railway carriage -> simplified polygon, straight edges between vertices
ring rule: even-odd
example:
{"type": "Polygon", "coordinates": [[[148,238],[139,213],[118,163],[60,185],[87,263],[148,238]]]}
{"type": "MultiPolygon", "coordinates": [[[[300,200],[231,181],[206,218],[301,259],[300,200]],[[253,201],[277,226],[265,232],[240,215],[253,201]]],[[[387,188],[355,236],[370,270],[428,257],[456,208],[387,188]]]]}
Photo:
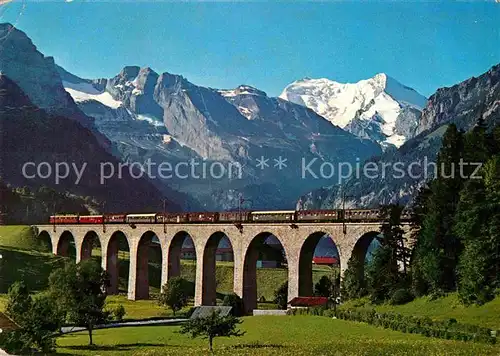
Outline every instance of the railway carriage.
{"type": "Polygon", "coordinates": [[[149,214],[128,214],[126,217],[126,223],[132,224],[151,223],[151,224],[156,222],[156,213],[151,213],[149,214]]]}
{"type": "Polygon", "coordinates": [[[50,216],[50,224],[78,224],[78,215],[53,215],[55,216],[50,216]]]}
{"type": "Polygon", "coordinates": [[[249,217],[250,213],[249,211],[239,211],[241,212],[235,211],[228,211],[224,212],[220,212],[218,221],[221,222],[245,222],[249,221],[249,217]]]}
{"type": "Polygon", "coordinates": [[[296,214],[295,210],[285,210],[283,211],[256,211],[250,213],[251,221],[256,222],[291,222],[295,221],[296,214]]]}
{"type": "Polygon", "coordinates": [[[104,217],[104,222],[107,223],[111,224],[124,223],[126,222],[126,214],[105,214],[104,217]]]}
{"type": "Polygon", "coordinates": [[[79,216],[79,223],[82,224],[102,224],[104,223],[104,219],[103,215],[88,215],[84,216],[79,216]]]}
{"type": "Polygon", "coordinates": [[[370,221],[377,220],[379,219],[380,211],[379,209],[372,209],[368,210],[362,209],[351,209],[345,211],[345,220],[350,221],[370,221]]]}
{"type": "Polygon", "coordinates": [[[297,212],[297,221],[311,222],[332,221],[336,221],[340,218],[337,210],[302,210],[297,212]]]}
{"type": "Polygon", "coordinates": [[[211,223],[218,221],[218,213],[212,212],[198,212],[194,213],[190,213],[188,214],[188,218],[189,222],[213,222],[211,223]]]}
{"type": "Polygon", "coordinates": [[[188,213],[173,213],[168,212],[164,213],[161,213],[156,215],[156,222],[159,223],[185,223],[189,221],[188,217],[188,213]]]}

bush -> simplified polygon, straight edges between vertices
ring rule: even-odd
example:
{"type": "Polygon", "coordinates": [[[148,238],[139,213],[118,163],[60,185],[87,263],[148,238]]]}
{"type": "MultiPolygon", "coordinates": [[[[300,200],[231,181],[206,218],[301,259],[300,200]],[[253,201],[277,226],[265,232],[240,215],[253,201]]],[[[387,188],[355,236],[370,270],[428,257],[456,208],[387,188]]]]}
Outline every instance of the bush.
{"type": "Polygon", "coordinates": [[[232,307],[231,314],[238,317],[244,315],[244,310],[243,301],[241,297],[234,293],[232,293],[225,296],[223,302],[223,306],[228,306],[232,307]]]}
{"type": "Polygon", "coordinates": [[[169,279],[167,283],[163,286],[162,291],[159,296],[158,301],[159,305],[168,306],[173,311],[174,317],[176,314],[176,312],[180,310],[188,304],[189,288],[189,283],[184,279],[180,277],[174,277],[169,279]]]}
{"type": "Polygon", "coordinates": [[[398,305],[405,304],[412,301],[414,298],[414,296],[410,290],[403,288],[399,289],[397,289],[392,295],[390,300],[390,304],[393,305],[398,305]]]}
{"type": "Polygon", "coordinates": [[[114,309],[112,313],[113,313],[114,319],[118,322],[122,322],[124,317],[126,313],[126,311],[123,305],[121,304],[114,309]]]}
{"type": "Polygon", "coordinates": [[[496,344],[496,334],[491,329],[475,325],[465,324],[459,323],[453,318],[443,321],[434,321],[427,317],[422,317],[406,316],[394,313],[378,313],[373,309],[339,309],[336,316],[332,309],[327,309],[320,307],[302,308],[292,309],[287,312],[288,315],[321,315],[327,317],[337,317],[341,319],[352,321],[363,322],[382,328],[408,333],[420,334],[429,337],[433,337],[437,338],[479,342],[492,344],[496,344]]]}
{"type": "Polygon", "coordinates": [[[354,321],[363,322],[388,329],[409,333],[421,334],[428,337],[433,337],[437,338],[479,342],[494,344],[496,343],[496,337],[489,328],[474,325],[458,323],[455,319],[451,319],[444,321],[434,321],[427,317],[404,316],[399,314],[391,313],[377,313],[372,309],[353,309],[351,310],[343,309],[338,312],[338,317],[342,319],[354,321]]]}
{"type": "Polygon", "coordinates": [[[285,282],[275,291],[274,296],[274,303],[277,304],[278,308],[281,309],[287,309],[288,299],[287,300],[288,292],[288,282],[285,282]]]}

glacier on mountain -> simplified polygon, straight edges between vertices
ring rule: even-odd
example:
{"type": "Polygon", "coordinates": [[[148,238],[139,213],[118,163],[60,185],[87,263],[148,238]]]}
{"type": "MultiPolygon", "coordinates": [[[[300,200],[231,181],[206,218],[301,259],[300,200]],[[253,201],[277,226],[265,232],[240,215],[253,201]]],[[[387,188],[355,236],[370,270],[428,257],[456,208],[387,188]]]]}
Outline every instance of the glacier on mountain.
{"type": "Polygon", "coordinates": [[[399,147],[406,141],[414,136],[422,111],[426,104],[427,99],[411,88],[405,86],[383,73],[379,73],[372,78],[353,83],[340,83],[325,78],[315,79],[307,78],[293,82],[284,89],[279,98],[308,107],[334,124],[360,137],[370,139],[386,147],[392,145],[399,147]]]}

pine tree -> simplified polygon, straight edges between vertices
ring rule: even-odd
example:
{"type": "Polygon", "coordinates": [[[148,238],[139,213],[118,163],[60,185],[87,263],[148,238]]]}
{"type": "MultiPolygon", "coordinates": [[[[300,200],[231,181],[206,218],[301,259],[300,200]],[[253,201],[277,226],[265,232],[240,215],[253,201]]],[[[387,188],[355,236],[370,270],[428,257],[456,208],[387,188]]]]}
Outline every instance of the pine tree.
{"type": "Polygon", "coordinates": [[[484,165],[482,172],[484,179],[480,180],[470,180],[461,194],[461,198],[456,218],[455,232],[462,238],[465,248],[460,260],[458,270],[460,278],[459,285],[459,297],[464,304],[482,304],[494,298],[496,289],[500,286],[500,250],[500,156],[495,156],[484,165]]]}
{"type": "Polygon", "coordinates": [[[408,263],[409,251],[406,246],[406,241],[404,237],[404,232],[401,226],[401,217],[402,207],[393,205],[389,205],[381,209],[381,217],[385,218],[380,231],[382,236],[378,238],[380,245],[375,251],[372,260],[368,266],[366,276],[366,283],[368,292],[372,301],[376,303],[384,301],[389,299],[394,291],[400,288],[404,288],[407,280],[406,278],[408,263]]]}
{"type": "Polygon", "coordinates": [[[421,282],[427,285],[431,293],[439,294],[456,289],[456,269],[458,262],[458,257],[462,248],[461,242],[453,233],[454,216],[459,202],[459,193],[463,185],[464,180],[460,173],[460,164],[463,152],[463,134],[457,130],[456,125],[450,125],[443,138],[442,148],[438,156],[438,177],[430,183],[430,193],[425,205],[426,214],[419,232],[413,263],[420,274],[421,282]]]}
{"type": "Polygon", "coordinates": [[[347,268],[344,272],[341,284],[341,294],[343,299],[354,299],[362,297],[366,294],[366,282],[364,276],[364,266],[362,261],[361,261],[353,254],[349,260],[347,268]]]}

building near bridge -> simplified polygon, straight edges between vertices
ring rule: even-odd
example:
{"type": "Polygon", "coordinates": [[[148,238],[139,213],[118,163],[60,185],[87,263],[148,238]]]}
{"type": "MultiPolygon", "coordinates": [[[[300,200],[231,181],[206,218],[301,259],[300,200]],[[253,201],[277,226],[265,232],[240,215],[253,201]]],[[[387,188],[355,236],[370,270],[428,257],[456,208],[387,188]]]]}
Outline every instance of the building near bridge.
{"type": "MultiPolygon", "coordinates": [[[[234,260],[232,248],[228,248],[222,247],[223,248],[218,248],[216,251],[216,261],[231,262],[234,260]]],[[[196,252],[194,247],[182,247],[181,252],[181,259],[190,260],[196,260],[196,252]]]]}
{"type": "Polygon", "coordinates": [[[328,307],[332,304],[330,300],[326,297],[296,297],[294,298],[288,302],[288,308],[291,309],[295,309],[308,308],[325,306],[328,307]]]}
{"type": "Polygon", "coordinates": [[[313,264],[318,265],[325,265],[334,267],[339,266],[339,261],[337,257],[327,256],[317,256],[313,257],[313,264]]]}

